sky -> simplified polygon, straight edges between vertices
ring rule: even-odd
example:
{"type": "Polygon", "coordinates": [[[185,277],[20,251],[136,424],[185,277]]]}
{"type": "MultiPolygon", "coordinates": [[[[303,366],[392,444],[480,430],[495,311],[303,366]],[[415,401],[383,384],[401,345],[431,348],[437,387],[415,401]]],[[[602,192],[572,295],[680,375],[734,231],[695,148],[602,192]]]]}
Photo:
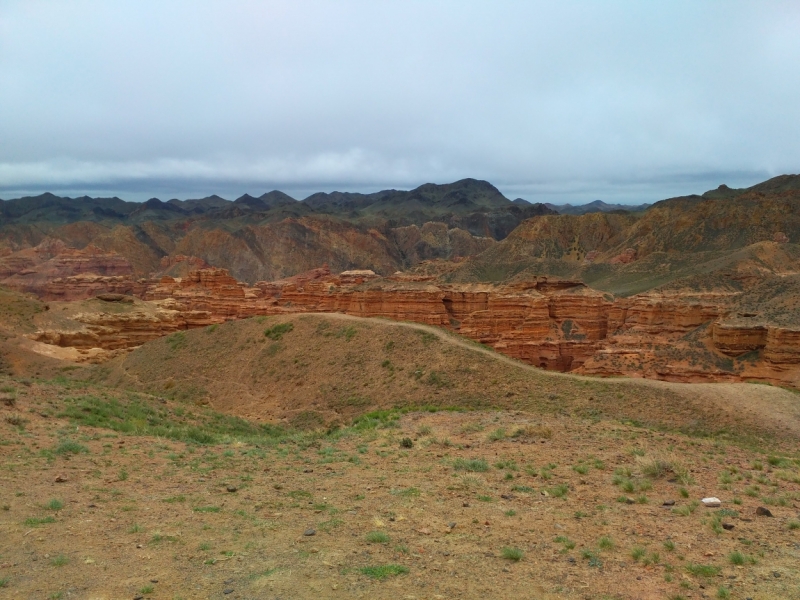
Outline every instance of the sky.
{"type": "Polygon", "coordinates": [[[299,199],[318,191],[370,191],[413,188],[426,182],[445,183],[467,177],[488,180],[510,198],[557,203],[613,202],[640,203],[712,189],[721,184],[743,188],[776,175],[800,171],[800,1],[526,1],[416,0],[163,1],[0,0],[0,199],[49,191],[63,195],[114,195],[131,200],[203,197],[215,193],[230,199],[279,189],[299,199]]]}

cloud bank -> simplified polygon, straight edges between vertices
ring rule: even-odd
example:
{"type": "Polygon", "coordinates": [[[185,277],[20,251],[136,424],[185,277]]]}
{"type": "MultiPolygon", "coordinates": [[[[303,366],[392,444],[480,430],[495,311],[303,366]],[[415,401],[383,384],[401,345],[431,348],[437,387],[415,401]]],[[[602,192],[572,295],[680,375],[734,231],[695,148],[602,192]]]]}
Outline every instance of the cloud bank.
{"type": "Polygon", "coordinates": [[[800,171],[800,120],[796,106],[800,93],[800,5],[793,2],[562,2],[288,2],[52,2],[31,0],[0,3],[0,197],[39,192],[112,193],[135,200],[157,195],[183,198],[217,192],[230,197],[278,188],[300,198],[319,189],[365,191],[474,177],[491,181],[507,195],[537,201],[650,201],[682,193],[701,192],[722,183],[741,187],[780,173],[800,171]]]}

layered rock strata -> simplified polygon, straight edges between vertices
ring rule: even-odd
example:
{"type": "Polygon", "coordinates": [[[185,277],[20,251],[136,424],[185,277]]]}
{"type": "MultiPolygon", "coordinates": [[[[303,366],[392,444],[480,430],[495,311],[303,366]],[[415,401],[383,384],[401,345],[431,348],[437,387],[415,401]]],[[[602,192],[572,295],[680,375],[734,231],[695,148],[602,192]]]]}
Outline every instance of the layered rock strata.
{"type": "Polygon", "coordinates": [[[800,330],[755,323],[728,313],[729,295],[708,293],[685,298],[678,294],[647,294],[617,299],[587,287],[580,282],[547,277],[505,286],[486,284],[441,284],[429,277],[398,274],[384,279],[367,270],[347,271],[335,276],[325,267],[287,279],[248,286],[231,277],[225,269],[196,269],[183,278],[165,277],[134,293],[147,301],[159,303],[159,314],[75,318],[87,326],[82,334],[41,335],[40,339],[54,344],[110,348],[129,347],[172,331],[258,315],[304,312],[338,312],[361,317],[378,317],[422,323],[450,329],[512,357],[546,369],[590,374],[639,376],[676,381],[710,381],[756,379],[800,385],[800,330]]]}

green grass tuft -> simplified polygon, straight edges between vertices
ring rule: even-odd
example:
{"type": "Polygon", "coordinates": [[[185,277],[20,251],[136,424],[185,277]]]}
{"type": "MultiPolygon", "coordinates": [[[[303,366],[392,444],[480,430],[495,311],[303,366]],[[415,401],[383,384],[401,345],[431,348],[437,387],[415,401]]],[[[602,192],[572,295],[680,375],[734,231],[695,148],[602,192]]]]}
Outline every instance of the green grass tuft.
{"type": "Polygon", "coordinates": [[[384,579],[391,576],[396,576],[408,573],[409,569],[405,566],[394,564],[386,564],[388,565],[372,566],[367,566],[360,569],[361,573],[373,579],[384,579]]]}

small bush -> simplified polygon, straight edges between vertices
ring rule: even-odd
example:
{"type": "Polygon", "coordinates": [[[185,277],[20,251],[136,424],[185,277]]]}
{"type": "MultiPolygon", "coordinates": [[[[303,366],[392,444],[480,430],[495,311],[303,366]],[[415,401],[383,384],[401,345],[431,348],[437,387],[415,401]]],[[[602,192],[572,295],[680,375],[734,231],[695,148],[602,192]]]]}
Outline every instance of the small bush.
{"type": "Polygon", "coordinates": [[[283,335],[292,331],[294,327],[293,328],[293,323],[289,322],[284,323],[280,323],[268,328],[264,331],[264,335],[268,338],[274,341],[278,341],[282,339],[283,335]]]}
{"type": "Polygon", "coordinates": [[[524,552],[519,548],[506,546],[502,548],[501,553],[501,557],[507,560],[511,560],[516,562],[521,560],[524,556],[524,552]]]}
{"type": "Polygon", "coordinates": [[[612,539],[608,536],[604,536],[599,539],[598,543],[598,547],[603,550],[608,550],[613,549],[615,545],[612,539]]]}
{"type": "Polygon", "coordinates": [[[499,428],[490,433],[488,437],[489,441],[498,441],[502,440],[506,438],[506,434],[505,429],[499,428]]]}
{"type": "Polygon", "coordinates": [[[75,455],[89,452],[88,448],[72,440],[65,440],[61,442],[53,449],[53,453],[64,456],[69,454],[75,455]]]}
{"type": "Polygon", "coordinates": [[[468,459],[458,458],[453,461],[453,468],[457,470],[475,472],[485,472],[489,470],[489,464],[483,459],[468,459]]]}
{"type": "Polygon", "coordinates": [[[378,531],[369,532],[366,536],[366,541],[370,543],[378,543],[385,544],[390,542],[390,536],[384,532],[378,531]]]}
{"type": "Polygon", "coordinates": [[[22,428],[26,425],[28,421],[21,414],[17,413],[12,413],[4,417],[5,422],[13,426],[22,428]]]}
{"type": "Polygon", "coordinates": [[[52,499],[47,503],[46,508],[47,508],[51,510],[58,511],[62,509],[64,505],[62,501],[56,498],[52,499]]]}

